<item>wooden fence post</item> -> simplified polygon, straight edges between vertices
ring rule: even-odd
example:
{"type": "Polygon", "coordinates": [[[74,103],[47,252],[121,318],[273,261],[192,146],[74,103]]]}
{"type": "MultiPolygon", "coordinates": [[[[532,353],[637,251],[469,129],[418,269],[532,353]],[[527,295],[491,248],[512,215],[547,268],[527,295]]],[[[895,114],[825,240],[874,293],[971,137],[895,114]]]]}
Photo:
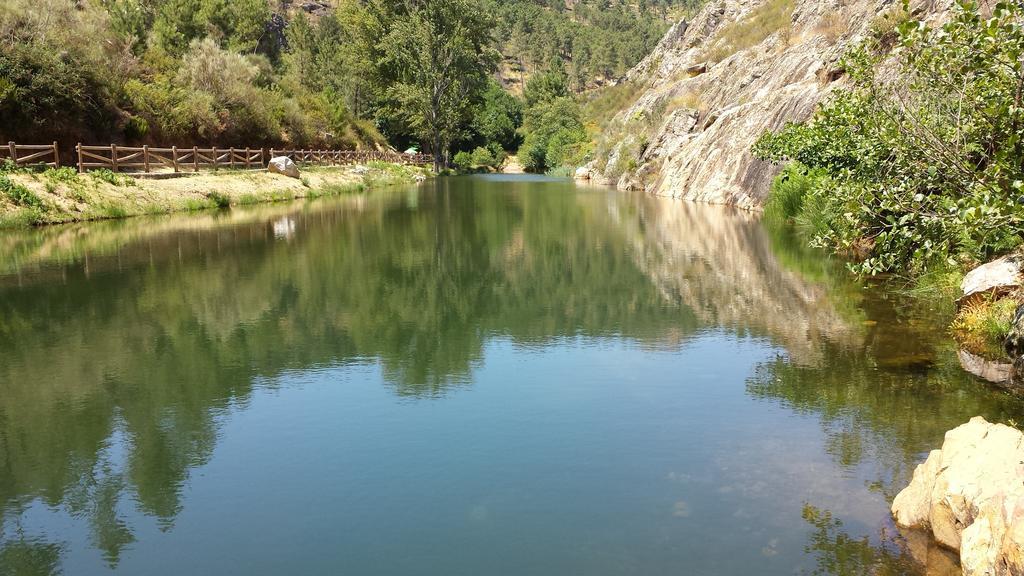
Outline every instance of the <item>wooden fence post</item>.
{"type": "Polygon", "coordinates": [[[229,149],[229,165],[233,170],[235,163],[235,150],[232,146],[229,149]]]}
{"type": "Polygon", "coordinates": [[[78,169],[79,173],[84,173],[83,160],[82,151],[81,147],[82,147],[81,143],[77,143],[76,148],[77,155],[78,161],[78,169]]]}
{"type": "Polygon", "coordinates": [[[143,154],[144,170],[146,173],[150,173],[150,165],[148,145],[143,145],[143,154]]]}
{"type": "Polygon", "coordinates": [[[215,172],[217,170],[218,160],[217,148],[214,145],[212,148],[212,156],[213,168],[215,172]]]}
{"type": "Polygon", "coordinates": [[[251,161],[251,157],[250,148],[246,146],[245,153],[245,163],[246,169],[250,168],[251,161]]]}
{"type": "Polygon", "coordinates": [[[193,145],[193,159],[194,173],[198,173],[199,169],[198,154],[198,147],[193,145]]]}
{"type": "Polygon", "coordinates": [[[119,169],[117,155],[117,148],[115,143],[110,145],[111,152],[113,171],[118,173],[119,169]]]}
{"type": "Polygon", "coordinates": [[[11,158],[11,160],[16,168],[17,165],[17,153],[16,146],[14,141],[9,141],[8,145],[11,158]]]}
{"type": "Polygon", "coordinates": [[[174,173],[179,173],[178,156],[177,147],[172,145],[172,163],[174,173]]]}
{"type": "Polygon", "coordinates": [[[60,159],[58,145],[58,141],[53,141],[54,167],[59,169],[60,165],[60,159]]]}

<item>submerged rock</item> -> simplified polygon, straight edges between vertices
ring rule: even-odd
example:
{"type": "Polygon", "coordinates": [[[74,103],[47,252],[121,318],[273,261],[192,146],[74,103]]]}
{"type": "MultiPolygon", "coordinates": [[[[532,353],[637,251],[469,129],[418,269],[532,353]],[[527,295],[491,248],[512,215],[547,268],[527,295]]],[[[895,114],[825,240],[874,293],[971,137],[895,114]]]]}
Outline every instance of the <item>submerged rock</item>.
{"type": "Polygon", "coordinates": [[[294,178],[300,178],[299,170],[295,163],[289,158],[285,156],[277,156],[269,160],[267,170],[268,172],[280,174],[294,178]]]}
{"type": "Polygon", "coordinates": [[[1024,574],[1024,433],[1008,426],[990,423],[980,416],[946,433],[942,448],[931,452],[925,462],[916,468],[910,485],[896,496],[891,509],[900,527],[924,529],[930,532],[939,544],[959,552],[963,574],[967,576],[1004,576],[1024,574]]]}
{"type": "Polygon", "coordinates": [[[982,379],[1019,394],[1023,392],[1019,387],[1013,385],[1015,375],[1013,365],[1007,361],[994,360],[975,354],[965,349],[960,349],[957,354],[961,367],[966,371],[982,379]]]}

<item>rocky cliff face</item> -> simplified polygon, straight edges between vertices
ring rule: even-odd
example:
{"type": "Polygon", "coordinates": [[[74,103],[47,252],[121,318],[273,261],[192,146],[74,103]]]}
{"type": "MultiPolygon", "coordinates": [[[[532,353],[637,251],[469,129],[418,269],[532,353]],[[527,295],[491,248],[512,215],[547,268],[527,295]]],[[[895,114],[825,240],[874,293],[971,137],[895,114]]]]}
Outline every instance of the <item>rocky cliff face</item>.
{"type": "MultiPolygon", "coordinates": [[[[676,23],[651,54],[630,72],[625,81],[640,87],[638,97],[610,123],[594,161],[577,171],[577,177],[629,189],[640,189],[658,195],[755,208],[763,202],[778,167],[753,158],[749,148],[764,131],[780,129],[786,122],[809,119],[819,101],[845,81],[839,62],[844,51],[868,34],[883,34],[891,27],[902,4],[894,0],[712,0],[693,20],[676,23]]],[[[932,14],[944,12],[943,0],[918,0],[910,5],[913,13],[932,14]]]]}

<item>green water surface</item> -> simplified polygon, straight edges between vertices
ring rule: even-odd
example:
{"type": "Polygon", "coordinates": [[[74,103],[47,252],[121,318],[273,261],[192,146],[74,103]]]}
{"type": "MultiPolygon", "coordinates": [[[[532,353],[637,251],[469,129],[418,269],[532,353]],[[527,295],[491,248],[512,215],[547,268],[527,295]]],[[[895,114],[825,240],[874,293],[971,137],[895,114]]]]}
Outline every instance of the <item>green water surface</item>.
{"type": "Polygon", "coordinates": [[[918,574],[911,546],[891,523],[887,507],[929,449],[940,446],[944,432],[978,414],[1000,422],[1024,422],[1024,402],[963,373],[946,334],[944,312],[853,281],[839,266],[768,233],[752,214],[538,178],[464,177],[369,195],[0,233],[0,574],[135,575],[663,575],[918,574]]]}

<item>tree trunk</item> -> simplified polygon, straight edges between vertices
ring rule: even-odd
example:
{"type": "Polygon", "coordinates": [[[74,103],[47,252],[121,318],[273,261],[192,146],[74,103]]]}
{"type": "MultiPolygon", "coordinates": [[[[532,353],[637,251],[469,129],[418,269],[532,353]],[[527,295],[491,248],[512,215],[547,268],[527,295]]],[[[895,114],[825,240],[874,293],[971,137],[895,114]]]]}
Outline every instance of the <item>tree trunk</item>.
{"type": "Polygon", "coordinates": [[[444,154],[441,148],[441,138],[439,130],[435,128],[433,138],[433,145],[434,173],[438,174],[440,171],[444,157],[444,154]]]}

